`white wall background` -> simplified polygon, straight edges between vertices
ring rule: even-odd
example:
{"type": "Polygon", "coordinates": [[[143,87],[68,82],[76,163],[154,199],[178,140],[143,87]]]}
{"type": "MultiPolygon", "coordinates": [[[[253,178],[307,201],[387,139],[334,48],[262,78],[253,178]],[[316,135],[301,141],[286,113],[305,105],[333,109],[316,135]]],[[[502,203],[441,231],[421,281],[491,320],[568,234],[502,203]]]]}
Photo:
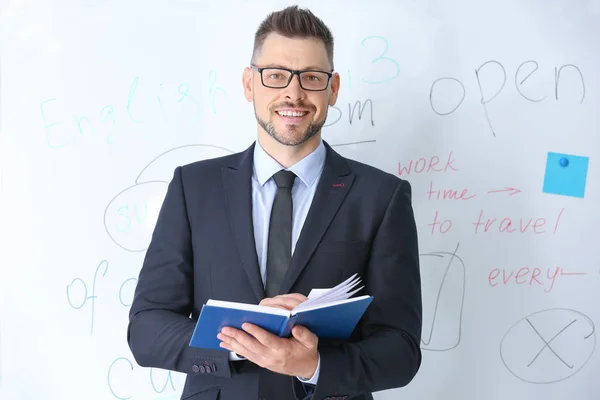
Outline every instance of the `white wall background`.
{"type": "MultiPolygon", "coordinates": [[[[600,362],[594,325],[600,322],[599,199],[598,159],[600,155],[600,2],[590,0],[416,1],[303,1],[332,28],[336,39],[335,63],[343,81],[339,103],[330,110],[324,138],[342,154],[408,178],[414,187],[414,205],[419,229],[424,294],[423,365],[416,379],[406,388],[377,393],[376,398],[421,400],[598,399],[600,362]],[[553,152],[567,154],[568,167],[559,166],[553,152]],[[585,183],[584,195],[571,195],[585,183]],[[587,159],[587,180],[581,176],[587,159]]],[[[252,105],[242,97],[241,74],[250,59],[254,30],[267,13],[293,3],[285,1],[229,1],[3,0],[0,7],[1,212],[0,293],[0,399],[177,399],[185,377],[136,365],[126,343],[127,316],[135,282],[166,187],[175,166],[246,149],[256,135],[252,105]]]]}

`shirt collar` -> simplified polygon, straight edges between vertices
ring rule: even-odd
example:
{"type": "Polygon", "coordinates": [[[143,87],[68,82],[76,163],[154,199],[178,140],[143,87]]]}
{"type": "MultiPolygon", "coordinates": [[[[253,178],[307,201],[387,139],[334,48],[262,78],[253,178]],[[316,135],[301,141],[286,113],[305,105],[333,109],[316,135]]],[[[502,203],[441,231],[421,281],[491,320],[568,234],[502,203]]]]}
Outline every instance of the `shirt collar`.
{"type": "MultiPolygon", "coordinates": [[[[292,171],[307,187],[311,187],[316,181],[323,169],[325,161],[326,151],[322,139],[318,147],[310,154],[286,170],[292,171]]],[[[268,155],[257,140],[254,148],[253,169],[254,176],[260,185],[262,186],[277,172],[284,169],[277,161],[268,155]]]]}

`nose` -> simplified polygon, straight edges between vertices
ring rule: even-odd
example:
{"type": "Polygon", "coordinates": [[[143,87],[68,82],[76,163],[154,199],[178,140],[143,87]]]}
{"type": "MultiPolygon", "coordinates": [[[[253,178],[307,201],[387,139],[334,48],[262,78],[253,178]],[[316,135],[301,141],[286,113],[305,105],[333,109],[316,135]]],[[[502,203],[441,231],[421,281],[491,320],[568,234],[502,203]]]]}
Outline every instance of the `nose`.
{"type": "Polygon", "coordinates": [[[292,101],[301,100],[305,98],[306,94],[300,85],[300,78],[296,73],[287,87],[283,89],[284,91],[284,96],[292,101]]]}

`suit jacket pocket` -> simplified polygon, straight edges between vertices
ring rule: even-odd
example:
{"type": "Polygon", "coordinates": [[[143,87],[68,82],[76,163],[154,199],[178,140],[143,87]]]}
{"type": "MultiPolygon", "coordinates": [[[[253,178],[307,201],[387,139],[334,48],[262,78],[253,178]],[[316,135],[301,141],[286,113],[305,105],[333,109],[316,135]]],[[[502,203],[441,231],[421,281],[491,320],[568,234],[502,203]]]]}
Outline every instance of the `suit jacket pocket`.
{"type": "Polygon", "coordinates": [[[191,393],[183,393],[181,399],[182,400],[218,400],[220,391],[220,387],[211,387],[209,388],[205,388],[198,391],[191,391],[191,393]]]}

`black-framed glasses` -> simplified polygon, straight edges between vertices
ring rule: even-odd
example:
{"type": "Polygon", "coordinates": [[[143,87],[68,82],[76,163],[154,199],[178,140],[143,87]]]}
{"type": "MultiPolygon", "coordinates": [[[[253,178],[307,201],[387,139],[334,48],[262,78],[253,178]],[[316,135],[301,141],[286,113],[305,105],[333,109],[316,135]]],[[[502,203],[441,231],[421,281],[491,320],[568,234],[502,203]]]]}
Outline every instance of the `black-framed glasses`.
{"type": "Polygon", "coordinates": [[[268,67],[260,68],[254,65],[250,67],[261,75],[261,81],[264,86],[270,88],[284,88],[288,86],[295,75],[298,76],[300,85],[304,90],[311,91],[322,91],[326,89],[333,74],[332,73],[318,70],[294,70],[283,68],[268,67]]]}

